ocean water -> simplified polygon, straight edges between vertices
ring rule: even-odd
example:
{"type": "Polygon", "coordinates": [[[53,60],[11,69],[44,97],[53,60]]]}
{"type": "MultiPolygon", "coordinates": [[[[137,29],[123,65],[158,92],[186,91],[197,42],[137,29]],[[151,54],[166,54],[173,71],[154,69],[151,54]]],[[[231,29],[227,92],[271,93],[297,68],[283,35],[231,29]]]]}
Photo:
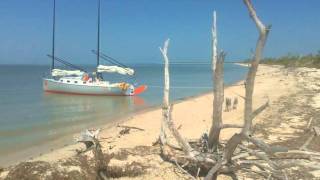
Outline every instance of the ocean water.
{"type": "MultiPolygon", "coordinates": [[[[87,128],[94,127],[98,127],[103,124],[116,122],[118,117],[122,117],[146,108],[161,105],[162,99],[163,71],[163,65],[153,64],[132,65],[136,72],[135,77],[129,78],[117,75],[104,75],[105,79],[109,79],[115,81],[127,81],[138,84],[145,84],[149,87],[147,91],[139,96],[133,97],[93,96],[53,94],[43,92],[42,85],[42,78],[49,69],[49,66],[13,65],[0,65],[0,164],[10,164],[10,160],[22,159],[30,156],[37,150],[47,151],[49,147],[59,148],[66,144],[74,143],[73,135],[87,128]]],[[[171,91],[170,94],[171,101],[182,99],[187,97],[199,95],[212,90],[211,71],[209,64],[170,64],[171,91]]],[[[245,78],[247,68],[232,64],[225,64],[225,84],[229,85],[245,78]]]]}

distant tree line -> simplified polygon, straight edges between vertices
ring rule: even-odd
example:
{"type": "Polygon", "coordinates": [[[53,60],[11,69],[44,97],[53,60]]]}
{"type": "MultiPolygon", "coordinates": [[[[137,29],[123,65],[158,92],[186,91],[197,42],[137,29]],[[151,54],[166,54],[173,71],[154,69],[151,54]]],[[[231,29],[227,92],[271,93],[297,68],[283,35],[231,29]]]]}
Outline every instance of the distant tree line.
{"type": "MultiPolygon", "coordinates": [[[[260,64],[280,65],[282,65],[286,67],[305,67],[316,68],[320,68],[320,49],[318,52],[314,54],[302,55],[298,55],[290,54],[276,58],[270,58],[272,57],[265,58],[262,60],[261,60],[260,64]]],[[[247,59],[245,62],[249,62],[247,59]]]]}

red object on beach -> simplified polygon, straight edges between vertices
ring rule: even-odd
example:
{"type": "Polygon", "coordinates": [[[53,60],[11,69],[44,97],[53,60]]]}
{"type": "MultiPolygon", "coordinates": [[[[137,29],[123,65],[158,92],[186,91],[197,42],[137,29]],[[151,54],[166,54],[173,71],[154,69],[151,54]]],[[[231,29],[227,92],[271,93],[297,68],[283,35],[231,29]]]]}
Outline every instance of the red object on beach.
{"type": "Polygon", "coordinates": [[[146,85],[142,85],[134,89],[133,95],[137,95],[143,92],[147,89],[147,86],[146,85]]]}

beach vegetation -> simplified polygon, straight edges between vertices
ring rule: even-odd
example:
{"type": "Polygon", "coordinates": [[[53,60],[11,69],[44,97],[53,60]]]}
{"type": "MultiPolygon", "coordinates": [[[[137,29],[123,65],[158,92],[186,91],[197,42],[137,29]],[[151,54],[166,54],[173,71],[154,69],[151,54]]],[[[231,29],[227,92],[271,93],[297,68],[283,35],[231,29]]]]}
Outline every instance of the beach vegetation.
{"type": "MultiPolygon", "coordinates": [[[[290,53],[289,53],[286,55],[279,57],[267,57],[262,59],[260,63],[260,64],[275,65],[282,65],[286,67],[299,67],[318,68],[319,70],[320,66],[320,50],[316,53],[312,53],[304,55],[298,55],[290,53]]],[[[243,61],[248,64],[249,60],[248,60],[243,61]]]]}
{"type": "Polygon", "coordinates": [[[261,62],[262,64],[281,65],[285,66],[286,67],[303,67],[316,68],[320,68],[320,49],[318,52],[314,54],[300,55],[289,54],[278,58],[264,58],[261,62]]]}

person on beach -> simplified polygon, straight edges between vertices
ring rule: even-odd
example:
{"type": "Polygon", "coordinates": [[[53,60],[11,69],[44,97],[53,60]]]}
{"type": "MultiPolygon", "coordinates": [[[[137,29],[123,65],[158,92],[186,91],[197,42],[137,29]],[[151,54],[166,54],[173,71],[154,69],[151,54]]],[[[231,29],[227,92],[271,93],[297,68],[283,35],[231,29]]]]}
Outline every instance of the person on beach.
{"type": "Polygon", "coordinates": [[[232,104],[230,103],[232,103],[231,98],[228,98],[227,96],[226,101],[225,108],[225,112],[229,112],[231,109],[232,104]]]}
{"type": "Polygon", "coordinates": [[[233,109],[237,109],[238,102],[238,98],[236,97],[235,96],[233,103],[233,109]]]}

